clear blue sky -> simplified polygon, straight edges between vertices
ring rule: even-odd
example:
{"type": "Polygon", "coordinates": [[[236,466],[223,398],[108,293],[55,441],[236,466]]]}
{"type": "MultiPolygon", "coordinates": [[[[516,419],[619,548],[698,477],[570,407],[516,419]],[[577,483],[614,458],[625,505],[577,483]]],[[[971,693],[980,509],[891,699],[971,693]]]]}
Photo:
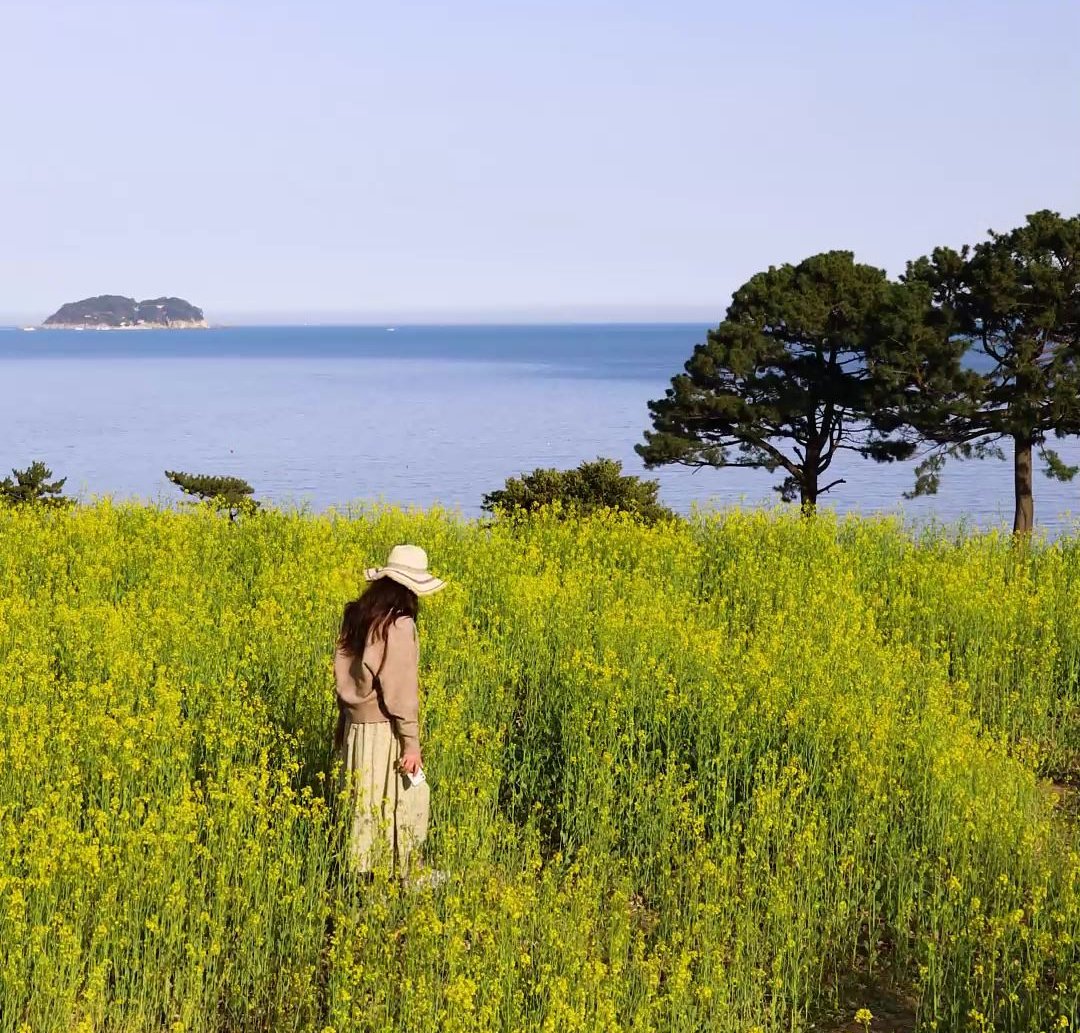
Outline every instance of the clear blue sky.
{"type": "Polygon", "coordinates": [[[178,294],[204,306],[211,319],[406,319],[720,318],[734,287],[760,268],[839,246],[897,273],[907,257],[1013,226],[1038,207],[1080,213],[1080,3],[1070,0],[874,3],[863,0],[756,0],[752,3],[616,0],[378,0],[0,0],[0,213],[0,315],[40,320],[63,301],[99,293],[178,294]]]}

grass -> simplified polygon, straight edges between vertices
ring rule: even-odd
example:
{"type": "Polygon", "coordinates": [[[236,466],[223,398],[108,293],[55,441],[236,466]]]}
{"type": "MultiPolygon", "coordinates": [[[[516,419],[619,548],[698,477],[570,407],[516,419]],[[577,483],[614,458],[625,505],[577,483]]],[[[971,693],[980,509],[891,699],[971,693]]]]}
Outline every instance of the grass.
{"type": "Polygon", "coordinates": [[[851,1020],[893,986],[920,1029],[1034,1031],[1068,1027],[1080,1020],[1078,834],[1047,779],[1077,770],[1080,541],[1018,546],[1005,536],[911,535],[894,522],[740,512],[648,529],[611,514],[565,523],[539,518],[520,528],[484,527],[442,514],[375,509],[325,516],[270,512],[232,524],[211,514],[104,503],[60,513],[0,513],[0,1033],[421,1030],[800,1031],[851,1020]],[[358,590],[362,569],[404,540],[424,546],[452,587],[425,605],[421,620],[425,763],[433,789],[430,858],[453,878],[440,890],[405,896],[382,877],[370,888],[347,877],[330,750],[334,713],[329,653],[342,604],[358,590]]]}

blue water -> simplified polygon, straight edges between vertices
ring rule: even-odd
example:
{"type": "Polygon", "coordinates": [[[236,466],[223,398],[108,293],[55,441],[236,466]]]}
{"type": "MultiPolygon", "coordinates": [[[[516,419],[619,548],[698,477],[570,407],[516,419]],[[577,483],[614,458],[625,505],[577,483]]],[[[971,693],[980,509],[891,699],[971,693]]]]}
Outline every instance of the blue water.
{"type": "MultiPolygon", "coordinates": [[[[627,472],[645,473],[633,450],[648,423],[646,402],[660,396],[706,331],[700,324],[495,327],[244,327],[191,331],[0,331],[0,468],[43,458],[76,494],[172,499],[177,493],[164,477],[164,469],[243,475],[263,499],[318,508],[371,499],[426,506],[437,502],[471,515],[478,512],[481,497],[508,477],[541,466],[567,467],[602,454],[623,460],[627,472]]],[[[832,468],[847,481],[826,498],[837,510],[898,511],[914,519],[965,520],[984,527],[1012,522],[1011,464],[995,462],[957,464],[947,470],[939,496],[905,503],[901,495],[914,481],[910,463],[883,466],[845,455],[832,468]]],[[[661,481],[661,498],[685,512],[694,504],[775,503],[774,477],[760,471],[667,469],[646,474],[661,481]]],[[[1051,531],[1069,527],[1079,487],[1039,478],[1036,485],[1036,520],[1051,531]]],[[[1080,461],[1080,446],[1070,440],[1059,447],[1068,462],[1080,461]]]]}

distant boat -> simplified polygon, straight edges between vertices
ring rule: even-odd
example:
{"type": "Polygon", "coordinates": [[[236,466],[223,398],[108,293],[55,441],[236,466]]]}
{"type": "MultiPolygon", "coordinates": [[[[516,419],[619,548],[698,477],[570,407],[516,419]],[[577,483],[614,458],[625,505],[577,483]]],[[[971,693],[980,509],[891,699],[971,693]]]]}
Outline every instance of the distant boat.
{"type": "Polygon", "coordinates": [[[38,329],[34,326],[26,326],[21,329],[26,332],[32,332],[38,329]]]}
{"type": "Polygon", "coordinates": [[[386,332],[394,332],[396,331],[396,327],[388,327],[387,329],[386,327],[386,332]]]}

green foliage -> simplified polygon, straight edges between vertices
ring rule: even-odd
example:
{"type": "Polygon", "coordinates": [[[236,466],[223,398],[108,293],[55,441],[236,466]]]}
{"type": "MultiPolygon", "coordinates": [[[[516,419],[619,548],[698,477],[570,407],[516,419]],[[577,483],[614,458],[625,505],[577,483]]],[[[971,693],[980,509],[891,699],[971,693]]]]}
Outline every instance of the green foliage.
{"type": "Polygon", "coordinates": [[[62,490],[67,478],[50,481],[54,473],[41,460],[32,462],[25,470],[12,470],[13,477],[5,477],[0,483],[0,501],[17,505],[35,505],[57,508],[73,504],[74,500],[62,495],[62,490]]]}
{"type": "MultiPolygon", "coordinates": [[[[905,499],[912,500],[924,495],[935,494],[939,489],[941,476],[945,466],[946,459],[950,457],[958,459],[981,459],[992,458],[1004,461],[1005,457],[1003,450],[997,445],[988,441],[979,441],[953,444],[947,450],[931,451],[915,468],[916,481],[913,490],[903,493],[905,499]]],[[[1057,461],[1066,473],[1070,468],[1065,466],[1055,452],[1057,461]]]]}
{"type": "Polygon", "coordinates": [[[1080,466],[1066,464],[1061,458],[1057,451],[1047,448],[1042,448],[1041,454],[1046,464],[1045,473],[1048,478],[1065,482],[1071,481],[1080,470],[1080,466]]]}
{"type": "Polygon", "coordinates": [[[565,515],[582,515],[601,509],[608,509],[633,514],[648,523],[674,518],[673,513],[657,501],[658,482],[643,480],[636,476],[623,474],[621,462],[607,458],[599,458],[594,461],[586,461],[574,469],[562,471],[550,468],[539,468],[520,477],[508,479],[504,488],[486,494],[483,499],[483,510],[490,512],[500,511],[509,514],[534,512],[545,507],[558,506],[565,515]]]}
{"type": "Polygon", "coordinates": [[[786,500],[800,499],[804,506],[813,507],[820,496],[844,481],[820,482],[838,453],[845,450],[882,462],[911,456],[916,444],[899,421],[887,428],[869,423],[868,415],[894,405],[902,385],[894,370],[894,352],[899,348],[919,349],[924,342],[918,296],[926,291],[890,282],[882,270],[856,263],[851,252],[834,251],[759,273],[737,291],[723,321],[695,351],[662,400],[650,402],[653,427],[638,450],[650,467],[671,463],[695,467],[749,467],[787,474],[777,489],[786,500]]]}
{"type": "Polygon", "coordinates": [[[1049,436],[1064,437],[1080,433],[1080,217],[1066,218],[1046,210],[1031,214],[1024,225],[1007,233],[990,232],[988,241],[958,251],[943,247],[909,265],[904,282],[924,285],[930,292],[926,324],[933,327],[943,349],[952,351],[950,375],[943,389],[940,377],[936,391],[926,390],[924,363],[909,363],[907,403],[894,416],[911,424],[935,446],[936,476],[916,483],[917,494],[935,491],[945,457],[977,458],[998,452],[967,447],[1011,440],[1014,450],[1016,497],[1015,531],[1029,531],[1033,521],[1033,491],[1030,474],[1032,450],[1040,452],[1049,476],[1067,481],[1077,473],[1045,445],[1049,436]],[[971,349],[982,373],[963,366],[963,353],[971,349]]]}
{"type": "Polygon", "coordinates": [[[249,483],[239,477],[195,474],[172,471],[165,471],[166,477],[186,494],[208,503],[218,510],[228,512],[231,520],[235,520],[239,515],[250,515],[259,508],[259,503],[250,497],[254,490],[249,483]]]}
{"type": "Polygon", "coordinates": [[[202,310],[183,299],[175,297],[160,297],[144,300],[138,303],[137,317],[139,321],[168,323],[172,321],[183,321],[198,322],[204,320],[204,314],[202,310]]]}

